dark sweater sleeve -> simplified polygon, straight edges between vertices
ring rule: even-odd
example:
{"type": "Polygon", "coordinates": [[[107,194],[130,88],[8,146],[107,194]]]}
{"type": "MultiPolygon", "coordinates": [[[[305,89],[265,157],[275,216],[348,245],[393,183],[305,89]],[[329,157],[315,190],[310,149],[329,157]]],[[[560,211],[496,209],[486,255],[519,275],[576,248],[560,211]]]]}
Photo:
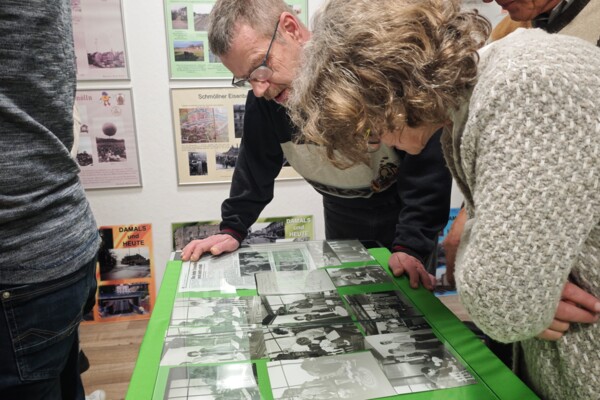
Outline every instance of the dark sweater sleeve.
{"type": "Polygon", "coordinates": [[[272,116],[265,101],[259,102],[250,91],[246,103],[244,122],[244,130],[239,153],[232,179],[229,198],[224,201],[221,208],[222,220],[220,229],[241,241],[246,237],[248,230],[257,219],[262,211],[273,198],[274,181],[282,168],[283,160],[283,152],[281,148],[272,116]]]}
{"type": "Polygon", "coordinates": [[[448,220],[449,214],[452,177],[443,157],[440,140],[442,130],[438,130],[429,141],[427,145],[419,155],[406,154],[402,162],[398,185],[398,192],[403,204],[396,230],[396,236],[392,246],[393,251],[403,251],[424,261],[434,248],[437,243],[439,233],[445,226],[448,220]]]}

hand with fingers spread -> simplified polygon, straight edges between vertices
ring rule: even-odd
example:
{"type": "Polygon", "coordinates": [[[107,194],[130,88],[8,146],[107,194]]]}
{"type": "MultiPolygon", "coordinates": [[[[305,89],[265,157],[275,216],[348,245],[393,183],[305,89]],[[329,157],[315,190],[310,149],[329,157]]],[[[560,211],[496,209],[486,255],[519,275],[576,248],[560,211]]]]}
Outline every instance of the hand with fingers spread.
{"type": "Polygon", "coordinates": [[[394,252],[388,261],[389,266],[395,276],[400,276],[406,273],[408,275],[410,282],[410,286],[416,290],[421,282],[425,288],[432,291],[435,287],[435,277],[427,272],[421,261],[414,257],[406,253],[400,252],[394,252]]]}
{"type": "Polygon", "coordinates": [[[182,250],[181,257],[183,261],[197,261],[204,253],[209,252],[213,255],[220,255],[220,254],[234,251],[238,249],[240,245],[238,241],[230,235],[226,234],[216,234],[200,240],[194,240],[187,244],[182,250]]]}
{"type": "Polygon", "coordinates": [[[561,300],[558,305],[554,319],[549,327],[536,337],[543,339],[553,341],[559,340],[568,330],[571,323],[594,323],[598,321],[600,310],[600,300],[582,289],[578,286],[568,281],[563,290],[561,300]]]}

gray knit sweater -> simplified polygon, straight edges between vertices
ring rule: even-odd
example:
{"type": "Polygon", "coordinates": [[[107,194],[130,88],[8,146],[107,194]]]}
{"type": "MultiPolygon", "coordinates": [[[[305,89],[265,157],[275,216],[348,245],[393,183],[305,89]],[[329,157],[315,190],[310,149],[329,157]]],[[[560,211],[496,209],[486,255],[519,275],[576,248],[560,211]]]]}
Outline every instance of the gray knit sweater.
{"type": "Polygon", "coordinates": [[[598,399],[600,395],[600,324],[584,325],[572,324],[568,333],[556,343],[534,338],[552,322],[565,283],[568,279],[600,298],[600,49],[579,39],[560,35],[551,35],[537,29],[518,31],[483,50],[478,82],[468,103],[453,116],[454,132],[444,137],[444,149],[454,176],[464,192],[469,220],[466,225],[457,257],[457,283],[461,300],[475,323],[491,337],[503,342],[520,341],[525,365],[524,380],[545,399],[598,399]]]}
{"type": "Polygon", "coordinates": [[[26,1],[2,0],[0,4],[0,284],[19,284],[39,282],[61,277],[73,272],[92,259],[99,245],[97,227],[78,177],[79,166],[71,157],[69,151],[73,143],[73,124],[72,111],[75,87],[75,72],[69,0],[30,0],[26,1]]]}

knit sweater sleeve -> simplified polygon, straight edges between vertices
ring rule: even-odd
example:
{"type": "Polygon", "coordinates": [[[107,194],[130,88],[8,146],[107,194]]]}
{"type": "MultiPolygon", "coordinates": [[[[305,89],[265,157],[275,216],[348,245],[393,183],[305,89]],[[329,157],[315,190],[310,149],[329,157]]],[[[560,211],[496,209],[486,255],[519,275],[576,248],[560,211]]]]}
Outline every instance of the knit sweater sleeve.
{"type": "Polygon", "coordinates": [[[470,101],[470,109],[461,144],[461,157],[473,199],[472,217],[466,226],[457,261],[457,282],[461,300],[475,323],[492,338],[504,342],[518,341],[536,336],[549,326],[557,308],[561,293],[591,231],[600,221],[600,100],[600,51],[577,39],[531,32],[520,38],[512,38],[492,49],[484,58],[480,67],[480,78],[470,101]]]}

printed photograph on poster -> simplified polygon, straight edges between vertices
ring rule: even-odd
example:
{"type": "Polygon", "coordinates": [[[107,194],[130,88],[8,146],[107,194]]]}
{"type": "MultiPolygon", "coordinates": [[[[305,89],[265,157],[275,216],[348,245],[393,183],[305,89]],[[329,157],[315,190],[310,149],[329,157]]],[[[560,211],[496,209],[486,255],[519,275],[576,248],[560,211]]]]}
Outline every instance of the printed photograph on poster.
{"type": "MultiPolygon", "coordinates": [[[[314,233],[313,216],[309,215],[303,215],[301,216],[289,216],[260,218],[250,227],[246,237],[241,245],[245,245],[265,243],[301,242],[314,240],[314,233]]],[[[172,224],[173,248],[174,251],[180,250],[192,240],[200,239],[204,239],[219,232],[219,225],[221,221],[213,221],[183,222],[172,224]]],[[[325,248],[325,250],[321,250],[321,254],[325,253],[328,257],[332,257],[330,248],[325,248]]],[[[318,252],[319,247],[323,249],[323,245],[315,247],[313,243],[310,252],[318,252]]],[[[327,265],[338,265],[340,260],[333,260],[334,264],[324,264],[327,265]]]]}
{"type": "Polygon", "coordinates": [[[71,0],[72,12],[73,33],[76,59],[77,79],[81,81],[90,80],[125,80],[129,78],[121,0],[71,0]]]}
{"type": "Polygon", "coordinates": [[[113,285],[101,283],[98,288],[98,300],[97,302],[98,314],[101,320],[116,319],[122,320],[125,319],[139,319],[140,316],[149,317],[151,309],[151,305],[149,287],[149,283],[137,282],[113,285]]]}
{"type": "Polygon", "coordinates": [[[367,399],[392,396],[396,394],[394,389],[382,371],[378,362],[370,352],[357,353],[296,360],[274,361],[267,363],[269,377],[274,399],[367,399]]]}
{"type": "Polygon", "coordinates": [[[164,396],[160,399],[171,400],[196,399],[201,400],[220,399],[261,400],[260,391],[258,385],[258,376],[255,365],[250,363],[235,363],[230,364],[207,366],[170,367],[164,396]]]}
{"type": "Polygon", "coordinates": [[[390,334],[371,336],[366,337],[366,346],[382,364],[383,371],[398,394],[412,393],[431,390],[463,386],[476,383],[475,379],[466,369],[448,350],[437,338],[431,329],[426,329],[409,333],[390,334]]]}
{"type": "Polygon", "coordinates": [[[361,332],[352,324],[336,324],[338,325],[315,326],[275,327],[265,330],[264,337],[267,351],[267,355],[272,361],[283,360],[289,360],[325,356],[361,351],[365,349],[365,340],[361,332]]]}
{"type": "Polygon", "coordinates": [[[77,151],[76,158],[81,170],[79,175],[84,187],[88,189],[130,187],[141,187],[141,181],[133,105],[131,89],[106,89],[104,90],[77,90],[75,101],[81,122],[79,129],[79,144],[77,151]]]}
{"type": "Polygon", "coordinates": [[[337,268],[329,268],[326,270],[330,277],[336,287],[337,287],[384,283],[390,283],[392,280],[388,273],[378,265],[370,265],[372,266],[337,268]]]}
{"type": "Polygon", "coordinates": [[[84,317],[85,321],[95,322],[145,319],[149,318],[154,306],[155,293],[152,230],[151,224],[135,224],[133,225],[105,226],[99,227],[99,233],[102,240],[98,255],[97,271],[98,287],[97,303],[93,311],[84,317]]]}
{"type": "MultiPolygon", "coordinates": [[[[231,78],[232,74],[221,62],[218,56],[212,53],[209,48],[207,28],[209,15],[215,3],[215,0],[164,0],[169,61],[170,79],[216,79],[231,78]]],[[[306,25],[308,20],[307,0],[287,0],[286,2],[301,21],[306,25]]]]}
{"type": "MultiPolygon", "coordinates": [[[[173,120],[176,150],[178,181],[179,185],[223,182],[230,182],[234,171],[237,160],[243,127],[244,109],[247,93],[247,88],[193,88],[171,89],[172,116],[173,120]]],[[[299,175],[290,166],[284,166],[277,179],[299,179],[299,175]]]]}

